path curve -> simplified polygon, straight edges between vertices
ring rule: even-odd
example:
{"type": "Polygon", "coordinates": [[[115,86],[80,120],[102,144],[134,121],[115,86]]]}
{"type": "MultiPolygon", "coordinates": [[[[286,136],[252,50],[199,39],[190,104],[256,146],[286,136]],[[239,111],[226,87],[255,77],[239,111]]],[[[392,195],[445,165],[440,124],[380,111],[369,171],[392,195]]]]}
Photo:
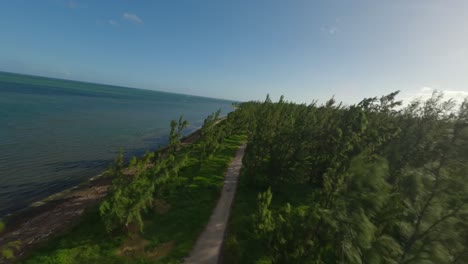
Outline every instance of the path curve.
{"type": "Polygon", "coordinates": [[[185,261],[186,264],[217,264],[219,260],[229,218],[234,197],[236,192],[240,170],[242,166],[242,160],[245,150],[246,144],[242,144],[239,148],[236,153],[227,170],[220,198],[215,209],[212,214],[208,223],[203,233],[199,236],[193,249],[189,256],[185,261]]]}

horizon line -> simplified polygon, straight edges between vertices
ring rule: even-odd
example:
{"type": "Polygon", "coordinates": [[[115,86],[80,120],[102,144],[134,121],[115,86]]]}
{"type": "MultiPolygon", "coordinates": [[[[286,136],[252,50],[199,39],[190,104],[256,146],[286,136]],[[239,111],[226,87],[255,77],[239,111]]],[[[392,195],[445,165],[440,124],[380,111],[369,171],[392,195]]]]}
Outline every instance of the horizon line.
{"type": "Polygon", "coordinates": [[[49,79],[63,81],[91,84],[117,87],[127,89],[135,89],[140,90],[157,92],[181,95],[197,97],[209,99],[221,100],[233,102],[242,102],[244,101],[221,98],[212,97],[208,96],[200,95],[187,94],[176,92],[160,90],[155,90],[146,88],[142,88],[126,86],[110,84],[100,83],[95,82],[78,80],[74,79],[67,79],[55,77],[36,75],[26,73],[12,72],[1,70],[0,69],[0,73],[12,74],[16,75],[20,75],[39,78],[49,79]]]}

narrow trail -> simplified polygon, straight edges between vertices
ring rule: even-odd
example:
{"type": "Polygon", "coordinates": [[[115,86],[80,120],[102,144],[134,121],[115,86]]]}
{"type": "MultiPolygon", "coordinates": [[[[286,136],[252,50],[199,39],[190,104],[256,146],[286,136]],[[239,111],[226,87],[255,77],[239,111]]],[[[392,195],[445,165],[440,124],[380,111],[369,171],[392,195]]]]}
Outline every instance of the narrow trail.
{"type": "Polygon", "coordinates": [[[211,216],[208,224],[203,232],[198,239],[188,258],[185,261],[186,264],[215,264],[219,262],[222,247],[224,239],[225,233],[237,187],[240,170],[242,166],[242,159],[244,155],[246,144],[242,144],[239,148],[236,153],[234,158],[231,162],[226,173],[224,184],[221,195],[216,207],[211,216]]]}

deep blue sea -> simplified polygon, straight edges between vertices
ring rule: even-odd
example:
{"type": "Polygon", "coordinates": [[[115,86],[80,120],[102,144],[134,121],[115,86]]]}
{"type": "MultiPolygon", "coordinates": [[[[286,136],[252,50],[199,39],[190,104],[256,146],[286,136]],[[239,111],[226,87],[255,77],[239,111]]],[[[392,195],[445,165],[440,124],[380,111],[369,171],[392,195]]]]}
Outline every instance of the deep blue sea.
{"type": "Polygon", "coordinates": [[[169,93],[39,77],[6,73],[0,72],[0,217],[26,207],[39,200],[84,181],[104,171],[122,147],[127,156],[143,153],[147,150],[153,150],[167,141],[170,120],[183,115],[190,123],[187,133],[199,127],[207,115],[219,109],[225,114],[233,110],[231,107],[232,101],[169,93]]]}

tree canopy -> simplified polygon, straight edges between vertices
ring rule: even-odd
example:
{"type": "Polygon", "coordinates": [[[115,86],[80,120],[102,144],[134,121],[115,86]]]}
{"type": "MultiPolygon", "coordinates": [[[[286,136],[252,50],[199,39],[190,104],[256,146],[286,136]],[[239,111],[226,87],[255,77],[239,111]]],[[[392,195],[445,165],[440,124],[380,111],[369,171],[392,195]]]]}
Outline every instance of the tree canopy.
{"type": "Polygon", "coordinates": [[[444,101],[441,93],[436,92],[427,101],[417,100],[404,107],[396,100],[397,92],[378,98],[367,98],[357,104],[348,106],[337,104],[333,98],[321,106],[316,103],[300,105],[285,101],[283,97],[277,102],[272,102],[268,95],[264,102],[248,102],[240,104],[234,114],[238,125],[248,133],[248,143],[243,162],[243,174],[251,189],[265,189],[258,196],[257,208],[251,219],[251,224],[255,235],[253,239],[262,245],[262,261],[274,263],[468,263],[468,177],[468,100],[457,107],[453,100],[444,101]],[[308,191],[301,201],[273,206],[276,192],[283,197],[291,195],[297,185],[305,186],[308,191]]]}

